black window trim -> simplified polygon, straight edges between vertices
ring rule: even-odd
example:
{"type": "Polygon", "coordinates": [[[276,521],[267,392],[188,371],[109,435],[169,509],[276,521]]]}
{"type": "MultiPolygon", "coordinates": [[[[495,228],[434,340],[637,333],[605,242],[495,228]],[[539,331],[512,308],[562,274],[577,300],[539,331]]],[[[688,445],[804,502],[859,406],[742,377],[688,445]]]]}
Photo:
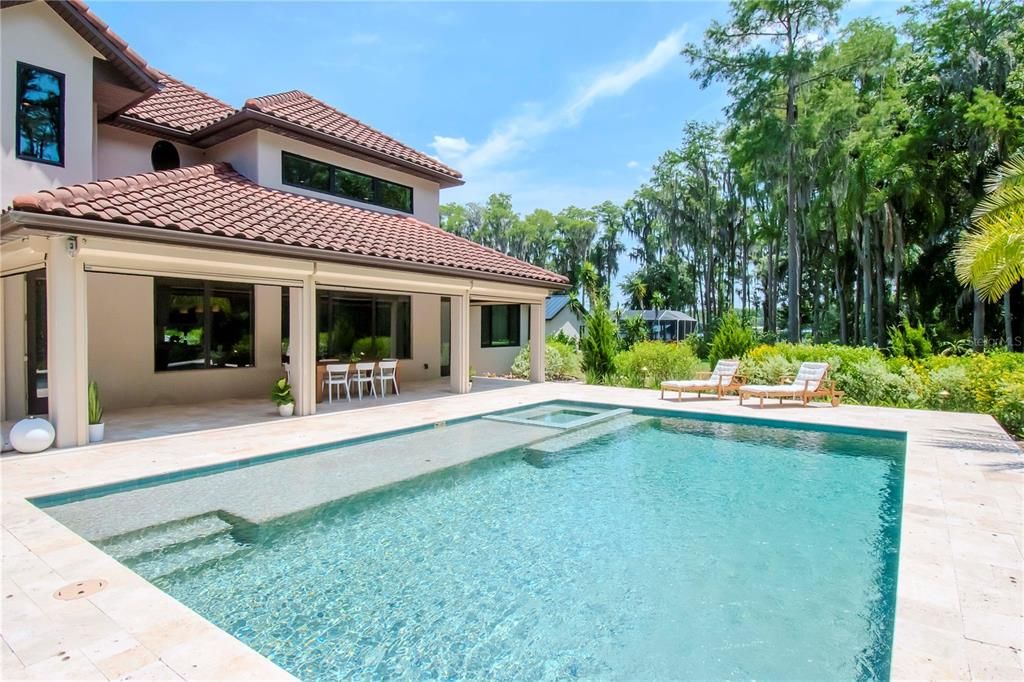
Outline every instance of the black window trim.
{"type": "Polygon", "coordinates": [[[480,348],[509,348],[522,346],[521,313],[521,304],[491,304],[481,306],[481,333],[480,348]],[[493,325],[492,321],[493,309],[497,307],[515,308],[515,314],[509,317],[510,325],[513,319],[515,320],[515,339],[510,339],[510,343],[495,343],[493,339],[493,329],[491,329],[485,338],[484,327],[487,323],[493,325]]]}
{"type": "Polygon", "coordinates": [[[411,215],[414,213],[415,203],[415,192],[413,187],[360,172],[308,157],[282,150],[281,171],[281,183],[286,186],[301,188],[309,191],[336,196],[361,203],[373,205],[411,215]],[[328,191],[299,183],[289,182],[285,179],[284,166],[286,156],[303,161],[322,165],[328,167],[328,191]],[[336,187],[335,178],[335,171],[342,171],[370,179],[375,200],[369,200],[332,190],[336,187]],[[409,190],[409,210],[399,209],[380,202],[378,198],[380,196],[379,183],[386,183],[409,190]]]}
{"type": "Polygon", "coordinates": [[[66,164],[65,129],[66,83],[65,74],[54,70],[32,64],[27,62],[16,61],[15,124],[15,151],[17,159],[63,168],[66,164]],[[60,85],[60,101],[58,121],[59,131],[58,146],[60,161],[52,161],[22,154],[20,150],[20,140],[21,120],[24,114],[18,98],[22,91],[24,74],[27,69],[34,69],[56,77],[60,85]]]}
{"type": "Polygon", "coordinates": [[[207,370],[240,370],[257,368],[257,341],[255,333],[255,288],[253,284],[241,282],[173,277],[153,277],[154,318],[153,365],[155,373],[207,370]],[[203,365],[181,369],[157,368],[156,348],[161,341],[161,325],[156,316],[159,310],[159,290],[161,286],[168,287],[184,287],[203,288],[203,365]],[[247,291],[250,298],[250,311],[249,322],[251,343],[251,364],[246,366],[227,367],[211,365],[211,342],[212,320],[210,303],[211,291],[215,287],[235,288],[238,292],[247,291]]]}

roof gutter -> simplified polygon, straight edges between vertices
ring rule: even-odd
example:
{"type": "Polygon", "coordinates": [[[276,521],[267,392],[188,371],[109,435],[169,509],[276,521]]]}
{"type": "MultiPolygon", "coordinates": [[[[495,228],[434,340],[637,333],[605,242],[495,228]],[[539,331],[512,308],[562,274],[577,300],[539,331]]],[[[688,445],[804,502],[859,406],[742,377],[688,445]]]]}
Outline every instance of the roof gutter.
{"type": "Polygon", "coordinates": [[[317,260],[430,274],[515,284],[549,290],[565,290],[569,283],[559,283],[446,266],[425,264],[360,254],[351,254],[305,247],[213,235],[191,233],[154,227],[148,227],[17,210],[9,210],[0,217],[0,238],[6,238],[24,230],[117,238],[184,246],[191,246],[303,260],[317,260]]]}
{"type": "MultiPolygon", "coordinates": [[[[162,137],[171,137],[188,144],[192,145],[192,133],[182,130],[123,115],[119,113],[101,122],[103,123],[135,131],[141,130],[162,137]]],[[[131,108],[134,104],[124,108],[126,109],[131,108]]]]}
{"type": "Polygon", "coordinates": [[[242,109],[231,115],[207,126],[192,135],[192,141],[197,145],[206,138],[247,121],[252,121],[264,126],[280,128],[304,137],[316,140],[334,147],[339,147],[381,161],[397,165],[410,172],[438,182],[444,187],[453,187],[465,184],[464,180],[440,172],[434,171],[419,165],[334,136],[314,130],[268,114],[250,109],[242,109]]]}

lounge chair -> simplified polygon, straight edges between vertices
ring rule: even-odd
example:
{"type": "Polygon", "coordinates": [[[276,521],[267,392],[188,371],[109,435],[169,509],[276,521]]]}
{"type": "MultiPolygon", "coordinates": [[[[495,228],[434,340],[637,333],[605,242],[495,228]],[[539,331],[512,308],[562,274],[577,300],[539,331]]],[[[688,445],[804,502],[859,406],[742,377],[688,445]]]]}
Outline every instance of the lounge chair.
{"type": "Polygon", "coordinates": [[[740,364],[740,360],[719,360],[712,372],[702,372],[697,374],[697,378],[692,380],[674,380],[661,382],[661,399],[664,399],[666,391],[677,392],[677,401],[681,399],[683,392],[696,393],[699,399],[703,393],[714,393],[719,400],[728,392],[737,389],[742,382],[737,375],[740,364]]]}
{"type": "Polygon", "coordinates": [[[839,405],[843,392],[835,389],[834,382],[827,377],[829,367],[828,363],[803,362],[795,378],[791,379],[790,383],[784,383],[776,385],[745,385],[739,388],[740,405],[746,397],[759,397],[759,407],[763,408],[765,398],[778,398],[781,405],[784,398],[800,400],[805,407],[812,399],[819,397],[828,397],[834,407],[839,405]]]}

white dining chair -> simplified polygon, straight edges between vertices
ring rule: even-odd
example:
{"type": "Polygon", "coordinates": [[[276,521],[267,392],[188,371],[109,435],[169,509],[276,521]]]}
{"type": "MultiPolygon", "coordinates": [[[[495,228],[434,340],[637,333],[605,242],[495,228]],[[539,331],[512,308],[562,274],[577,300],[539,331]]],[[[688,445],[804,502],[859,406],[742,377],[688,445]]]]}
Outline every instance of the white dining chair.
{"type": "Polygon", "coordinates": [[[349,364],[328,364],[325,368],[324,384],[327,389],[329,403],[333,403],[333,390],[336,385],[338,388],[338,395],[340,400],[340,388],[344,386],[346,393],[346,399],[350,402],[349,369],[349,364]]]}
{"type": "Polygon", "coordinates": [[[372,362],[355,363],[355,374],[351,377],[350,381],[356,384],[360,401],[363,396],[363,391],[362,386],[365,384],[369,385],[370,391],[370,395],[377,396],[374,380],[374,371],[376,363],[372,362]]]}
{"type": "Polygon", "coordinates": [[[378,372],[377,376],[380,386],[380,396],[385,396],[388,383],[392,384],[393,390],[395,395],[400,395],[397,380],[397,373],[398,359],[383,359],[378,364],[378,372]]]}

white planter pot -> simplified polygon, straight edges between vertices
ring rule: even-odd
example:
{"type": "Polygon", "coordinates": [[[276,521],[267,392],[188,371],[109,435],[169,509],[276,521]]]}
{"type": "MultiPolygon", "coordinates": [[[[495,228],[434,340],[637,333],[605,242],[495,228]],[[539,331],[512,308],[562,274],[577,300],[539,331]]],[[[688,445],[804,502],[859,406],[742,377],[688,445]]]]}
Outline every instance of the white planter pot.
{"type": "Polygon", "coordinates": [[[280,416],[285,417],[289,417],[293,415],[294,409],[294,403],[290,403],[283,405],[279,405],[278,408],[280,416]]]}
{"type": "Polygon", "coordinates": [[[99,442],[103,440],[105,431],[103,422],[98,424],[89,424],[89,443],[99,442]]]}
{"type": "Polygon", "coordinates": [[[34,453],[43,451],[51,446],[55,438],[55,431],[52,425],[45,419],[37,417],[29,417],[16,423],[12,428],[9,435],[10,444],[20,453],[34,453]]]}

